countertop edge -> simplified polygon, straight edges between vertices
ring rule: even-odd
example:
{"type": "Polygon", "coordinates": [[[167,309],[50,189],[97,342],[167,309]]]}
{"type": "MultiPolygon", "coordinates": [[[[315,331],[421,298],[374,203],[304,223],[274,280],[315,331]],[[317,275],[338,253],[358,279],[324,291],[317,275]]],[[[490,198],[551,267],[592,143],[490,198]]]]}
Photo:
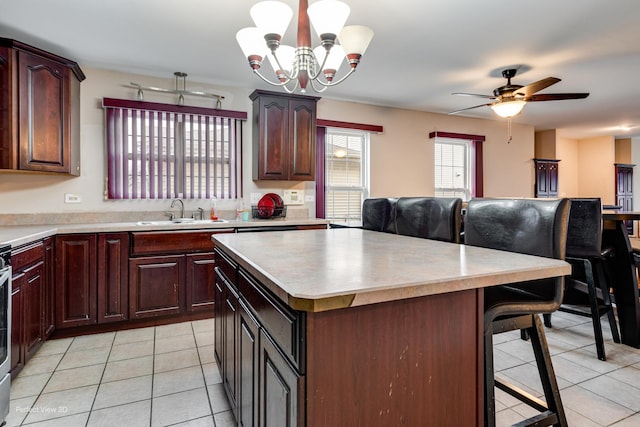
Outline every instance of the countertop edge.
{"type": "Polygon", "coordinates": [[[209,223],[195,223],[147,224],[141,225],[137,222],[89,223],[67,224],[30,225],[0,226],[0,245],[7,244],[15,247],[59,234],[71,234],[121,232],[152,231],[191,230],[210,230],[234,228],[235,229],[251,227],[264,227],[318,225],[328,225],[328,220],[322,219],[279,219],[275,220],[231,221],[209,223]]]}

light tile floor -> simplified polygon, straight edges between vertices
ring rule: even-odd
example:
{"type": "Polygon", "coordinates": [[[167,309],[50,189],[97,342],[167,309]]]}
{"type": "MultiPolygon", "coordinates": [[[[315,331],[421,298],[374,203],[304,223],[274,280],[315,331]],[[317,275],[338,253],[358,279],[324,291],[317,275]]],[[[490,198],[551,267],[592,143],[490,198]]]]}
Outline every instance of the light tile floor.
{"type": "MultiPolygon", "coordinates": [[[[13,382],[11,390],[11,412],[7,420],[7,427],[25,425],[36,427],[142,426],[225,427],[234,425],[213,354],[214,323],[212,319],[163,326],[47,341],[13,382]]],[[[619,427],[640,425],[640,350],[613,343],[607,323],[603,324],[608,359],[605,363],[596,358],[590,319],[556,312],[553,316],[554,328],[545,330],[569,424],[581,427],[614,425],[619,427]]],[[[495,336],[495,366],[499,374],[539,397],[542,393],[530,343],[520,340],[518,331],[495,336]]],[[[496,393],[497,425],[502,426],[510,425],[531,414],[531,409],[497,389],[496,393]]]]}
{"type": "Polygon", "coordinates": [[[234,424],[214,358],[214,319],[47,341],[12,383],[11,390],[11,412],[7,419],[7,427],[26,425],[36,427],[88,427],[107,426],[148,427],[171,426],[196,427],[226,427],[234,424]]]}

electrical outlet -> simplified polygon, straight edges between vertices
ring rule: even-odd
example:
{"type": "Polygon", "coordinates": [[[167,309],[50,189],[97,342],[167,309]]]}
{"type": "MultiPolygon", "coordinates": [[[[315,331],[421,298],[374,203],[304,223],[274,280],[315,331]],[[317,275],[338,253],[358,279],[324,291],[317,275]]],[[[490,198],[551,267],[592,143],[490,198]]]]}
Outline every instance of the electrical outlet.
{"type": "Polygon", "coordinates": [[[79,195],[75,194],[65,193],[65,196],[64,203],[81,203],[82,199],[83,198],[79,195]]]}

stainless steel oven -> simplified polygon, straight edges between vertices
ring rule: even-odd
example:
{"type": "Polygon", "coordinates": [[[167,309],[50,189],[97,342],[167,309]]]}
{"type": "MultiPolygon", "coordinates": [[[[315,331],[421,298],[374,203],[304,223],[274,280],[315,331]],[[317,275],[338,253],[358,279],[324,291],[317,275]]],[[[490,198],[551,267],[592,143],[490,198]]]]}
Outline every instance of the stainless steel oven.
{"type": "Polygon", "coordinates": [[[11,246],[0,246],[0,421],[3,425],[6,417],[9,411],[10,389],[10,370],[11,358],[10,354],[11,342],[11,279],[12,275],[11,262],[11,246]]]}

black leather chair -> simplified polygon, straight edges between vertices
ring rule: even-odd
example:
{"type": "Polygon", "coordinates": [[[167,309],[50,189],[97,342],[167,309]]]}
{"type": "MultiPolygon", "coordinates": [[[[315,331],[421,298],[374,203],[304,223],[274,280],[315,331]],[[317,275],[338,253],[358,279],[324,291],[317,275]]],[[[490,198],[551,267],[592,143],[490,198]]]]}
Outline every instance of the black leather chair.
{"type": "MultiPolygon", "coordinates": [[[[602,210],[601,199],[597,198],[571,199],[567,240],[566,259],[572,266],[572,275],[566,280],[563,304],[558,310],[592,318],[598,360],[606,360],[606,356],[600,318],[607,313],[614,342],[620,343],[620,338],[611,300],[609,276],[605,258],[611,254],[611,249],[602,250],[602,210]]],[[[550,327],[551,314],[545,317],[545,324],[550,327]]]]}
{"type": "MultiPolygon", "coordinates": [[[[538,314],[553,312],[560,307],[564,291],[564,277],[484,288],[485,405],[485,426],[495,426],[495,386],[541,412],[517,425],[555,425],[566,426],[567,423],[541,321],[538,314]],[[546,402],[528,394],[494,376],[493,361],[493,334],[519,329],[526,332],[530,338],[543,388],[546,402]]],[[[559,259],[565,258],[569,203],[569,199],[474,199],[468,203],[465,220],[465,244],[559,259]]]]}
{"type": "Polygon", "coordinates": [[[403,197],[398,199],[390,198],[378,198],[366,199],[363,204],[363,228],[368,230],[379,231],[415,237],[459,243],[460,237],[462,199],[457,198],[421,197],[403,197]]]}
{"type": "Polygon", "coordinates": [[[393,224],[395,217],[395,206],[397,199],[391,198],[369,198],[364,200],[362,210],[363,229],[382,232],[395,232],[395,225],[393,224]]]}

